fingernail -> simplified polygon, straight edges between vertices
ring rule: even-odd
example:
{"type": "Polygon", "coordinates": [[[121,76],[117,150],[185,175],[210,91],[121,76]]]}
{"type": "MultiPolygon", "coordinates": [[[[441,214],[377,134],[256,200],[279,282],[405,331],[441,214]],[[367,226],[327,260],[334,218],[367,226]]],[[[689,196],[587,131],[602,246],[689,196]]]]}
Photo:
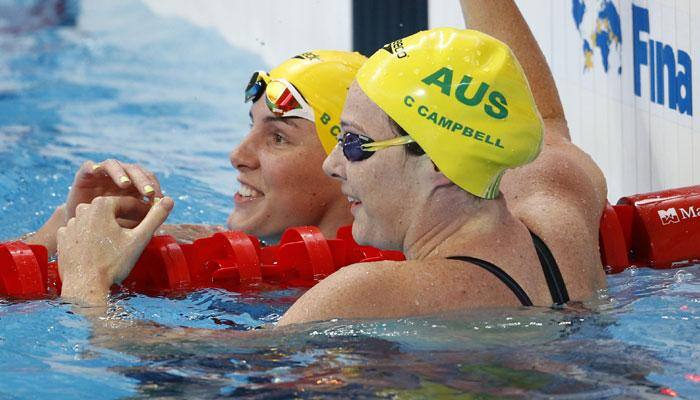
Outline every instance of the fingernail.
{"type": "Polygon", "coordinates": [[[126,176],[121,176],[119,179],[120,183],[129,183],[131,182],[129,178],[126,176]]]}
{"type": "Polygon", "coordinates": [[[155,191],[153,187],[149,184],[148,184],[143,187],[144,192],[147,194],[153,193],[155,191]]]}
{"type": "Polygon", "coordinates": [[[155,204],[159,203],[162,199],[163,198],[155,197],[153,200],[154,204],[155,204]]]}
{"type": "Polygon", "coordinates": [[[101,165],[99,164],[95,164],[94,166],[93,164],[92,171],[95,171],[101,168],[101,165]]]}

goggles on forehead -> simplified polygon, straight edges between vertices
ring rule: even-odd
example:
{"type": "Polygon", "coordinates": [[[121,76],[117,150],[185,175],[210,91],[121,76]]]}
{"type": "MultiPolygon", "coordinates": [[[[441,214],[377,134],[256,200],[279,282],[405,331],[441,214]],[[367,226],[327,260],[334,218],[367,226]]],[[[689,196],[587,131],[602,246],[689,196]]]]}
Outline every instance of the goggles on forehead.
{"type": "Polygon", "coordinates": [[[342,147],[343,153],[347,160],[353,162],[365,160],[372,156],[376,151],[390,147],[404,145],[415,142],[415,140],[409,136],[402,136],[382,141],[376,141],[366,136],[349,132],[346,132],[339,137],[338,142],[342,147]]]}
{"type": "Polygon", "coordinates": [[[265,71],[257,71],[252,76],[245,90],[245,102],[256,101],[264,94],[266,104],[272,113],[279,117],[299,117],[314,122],[314,111],[295,87],[289,81],[280,78],[272,79],[265,71]]]}

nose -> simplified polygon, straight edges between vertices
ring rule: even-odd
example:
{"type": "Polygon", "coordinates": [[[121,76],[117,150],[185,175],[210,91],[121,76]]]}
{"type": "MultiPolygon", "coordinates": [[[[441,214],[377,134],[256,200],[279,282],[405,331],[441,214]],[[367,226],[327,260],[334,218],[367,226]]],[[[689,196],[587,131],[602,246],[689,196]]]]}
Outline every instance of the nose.
{"type": "Polygon", "coordinates": [[[347,161],[342,153],[342,149],[340,143],[334,147],[332,151],[327,157],[324,161],[322,168],[325,174],[332,178],[340,180],[346,180],[345,168],[345,164],[347,161]]]}
{"type": "Polygon", "coordinates": [[[255,139],[250,131],[243,139],[230,153],[230,161],[232,166],[236,169],[240,171],[247,169],[255,169],[259,167],[258,151],[256,149],[255,139]]]}

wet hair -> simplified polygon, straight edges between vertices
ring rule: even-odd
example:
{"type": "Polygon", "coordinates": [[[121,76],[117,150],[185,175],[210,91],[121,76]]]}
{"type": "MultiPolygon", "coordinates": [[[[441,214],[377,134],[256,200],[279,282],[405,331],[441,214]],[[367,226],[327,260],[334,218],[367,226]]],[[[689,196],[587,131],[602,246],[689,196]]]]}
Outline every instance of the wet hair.
{"type": "MultiPolygon", "coordinates": [[[[413,142],[406,145],[405,146],[407,153],[412,155],[419,156],[424,155],[425,152],[420,146],[417,142],[413,142]]],[[[392,130],[400,136],[409,136],[407,132],[394,120],[391,117],[387,116],[392,130]]]]}

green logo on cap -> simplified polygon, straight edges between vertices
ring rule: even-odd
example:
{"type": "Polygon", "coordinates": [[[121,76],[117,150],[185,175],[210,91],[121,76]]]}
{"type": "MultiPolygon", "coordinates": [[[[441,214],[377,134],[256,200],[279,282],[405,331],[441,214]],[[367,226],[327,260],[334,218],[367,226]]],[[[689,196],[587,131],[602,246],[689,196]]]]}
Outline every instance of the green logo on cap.
{"type": "MultiPolygon", "coordinates": [[[[454,97],[463,104],[472,107],[477,106],[482,103],[490,87],[488,83],[482,82],[474,94],[470,98],[466,93],[473,79],[471,76],[464,75],[461,81],[456,87],[454,97]]],[[[451,92],[453,79],[453,70],[447,67],[442,67],[435,72],[423,79],[422,82],[428,85],[437,85],[445,96],[451,96],[451,92]]],[[[498,119],[503,119],[508,116],[507,101],[504,95],[500,92],[492,90],[488,96],[489,103],[484,105],[484,111],[493,118],[498,119]]]]}

